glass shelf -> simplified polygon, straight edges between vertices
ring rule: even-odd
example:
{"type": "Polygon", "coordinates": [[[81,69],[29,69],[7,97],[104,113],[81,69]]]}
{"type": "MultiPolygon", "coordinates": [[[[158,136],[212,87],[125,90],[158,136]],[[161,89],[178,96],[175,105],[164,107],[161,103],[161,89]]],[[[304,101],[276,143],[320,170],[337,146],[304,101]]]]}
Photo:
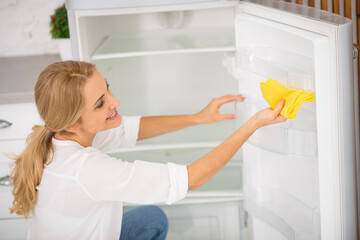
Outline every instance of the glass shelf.
{"type": "Polygon", "coordinates": [[[130,37],[105,37],[91,57],[92,60],[96,60],[117,58],[137,56],[158,55],[162,54],[206,52],[221,52],[234,51],[234,31],[230,28],[224,28],[220,29],[212,29],[210,30],[196,29],[157,31],[149,32],[130,37]]]}
{"type": "MultiPolygon", "coordinates": [[[[136,160],[141,160],[151,162],[164,163],[171,162],[182,165],[188,165],[207,154],[209,152],[221,142],[194,142],[192,143],[155,144],[149,145],[142,145],[140,144],[133,148],[126,148],[108,152],[111,156],[124,161],[132,162],[136,160]]],[[[187,194],[187,198],[196,198],[196,199],[209,197],[224,198],[235,197],[239,198],[242,194],[242,173],[241,152],[239,151],[227,165],[210,180],[198,189],[187,194]]]]}

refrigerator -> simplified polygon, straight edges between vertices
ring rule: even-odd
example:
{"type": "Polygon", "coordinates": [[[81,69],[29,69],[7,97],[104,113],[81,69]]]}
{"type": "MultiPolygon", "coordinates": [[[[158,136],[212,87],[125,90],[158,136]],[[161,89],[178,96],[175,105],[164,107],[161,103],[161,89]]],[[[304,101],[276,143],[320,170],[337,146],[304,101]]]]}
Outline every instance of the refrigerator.
{"type": "MultiPolygon", "coordinates": [[[[295,119],[261,128],[249,139],[233,158],[213,179],[197,190],[189,192],[184,200],[170,206],[159,204],[169,217],[169,228],[168,239],[334,239],[356,239],[358,235],[358,214],[356,195],[356,166],[359,150],[358,101],[357,84],[354,80],[352,30],[352,22],[346,18],[316,9],[291,3],[267,0],[235,1],[175,1],[102,1],[66,0],[74,59],[92,62],[107,80],[116,98],[120,100],[119,113],[123,115],[158,115],[189,114],[198,112],[213,98],[228,94],[244,94],[246,101],[228,104],[220,111],[236,113],[237,119],[209,125],[201,125],[140,142],[135,148],[112,150],[109,154],[125,161],[138,159],[157,162],[173,162],[186,165],[203,156],[227,137],[259,110],[269,107],[261,95],[260,84],[270,78],[276,80],[285,87],[314,92],[316,101],[303,103],[295,119]]],[[[135,207],[128,203],[126,210],[135,207]]]]}

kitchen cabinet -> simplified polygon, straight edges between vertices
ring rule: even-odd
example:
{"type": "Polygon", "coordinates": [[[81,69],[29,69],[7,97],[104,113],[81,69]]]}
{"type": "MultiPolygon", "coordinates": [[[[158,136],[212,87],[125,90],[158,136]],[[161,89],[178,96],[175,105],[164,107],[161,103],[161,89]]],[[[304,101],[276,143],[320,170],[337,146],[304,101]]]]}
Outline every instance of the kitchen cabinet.
{"type": "Polygon", "coordinates": [[[8,124],[3,124],[0,130],[0,239],[25,239],[26,237],[27,226],[28,222],[21,216],[14,214],[10,214],[10,207],[12,206],[13,198],[11,191],[11,183],[8,177],[13,165],[13,161],[10,157],[21,152],[25,147],[25,140],[27,136],[31,131],[32,126],[36,124],[41,124],[41,121],[36,109],[35,103],[31,102],[29,103],[3,104],[0,105],[0,115],[1,120],[5,120],[8,124]]]}

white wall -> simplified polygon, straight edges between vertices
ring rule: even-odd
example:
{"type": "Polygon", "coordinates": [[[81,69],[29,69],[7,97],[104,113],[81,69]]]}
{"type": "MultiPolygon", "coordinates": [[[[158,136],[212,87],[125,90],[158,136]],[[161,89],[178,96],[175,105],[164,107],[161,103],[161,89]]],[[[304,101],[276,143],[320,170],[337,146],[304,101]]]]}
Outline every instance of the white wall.
{"type": "Polygon", "coordinates": [[[53,14],[55,9],[63,4],[65,0],[0,0],[0,57],[34,55],[53,54],[58,52],[58,48],[55,40],[52,40],[49,31],[50,14],[51,16],[53,14]]]}

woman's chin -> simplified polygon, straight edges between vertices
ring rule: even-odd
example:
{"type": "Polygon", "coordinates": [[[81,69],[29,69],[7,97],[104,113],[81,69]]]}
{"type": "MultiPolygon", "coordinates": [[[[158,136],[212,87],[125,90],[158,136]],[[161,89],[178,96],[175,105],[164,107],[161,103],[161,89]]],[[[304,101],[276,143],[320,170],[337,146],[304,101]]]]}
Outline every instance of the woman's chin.
{"type": "Polygon", "coordinates": [[[117,118],[115,119],[107,120],[108,125],[108,129],[106,130],[110,129],[115,128],[120,126],[122,121],[122,117],[118,114],[117,113],[117,118]]]}

